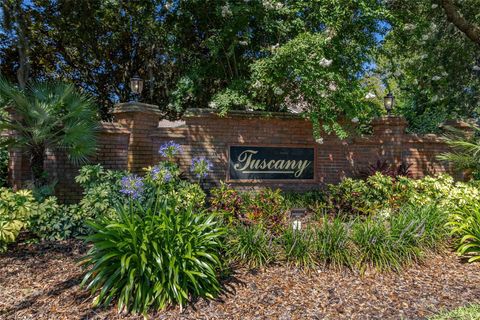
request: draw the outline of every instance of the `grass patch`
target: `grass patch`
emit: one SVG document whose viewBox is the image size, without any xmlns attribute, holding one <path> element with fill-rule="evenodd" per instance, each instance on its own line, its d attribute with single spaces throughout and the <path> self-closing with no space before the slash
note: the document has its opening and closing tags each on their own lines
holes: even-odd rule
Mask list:
<svg viewBox="0 0 480 320">
<path fill-rule="evenodd" d="M 449 311 L 444 311 L 434 316 L 429 318 L 429 320 L 454 320 L 452 319 L 459 320 L 476 320 L 480 319 L 480 304 L 473 304 L 466 306 L 462 307 Z"/>
</svg>

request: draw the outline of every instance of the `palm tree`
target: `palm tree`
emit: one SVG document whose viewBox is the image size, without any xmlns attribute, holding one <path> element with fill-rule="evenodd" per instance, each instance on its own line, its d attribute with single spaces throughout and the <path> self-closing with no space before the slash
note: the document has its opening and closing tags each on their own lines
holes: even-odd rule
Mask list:
<svg viewBox="0 0 480 320">
<path fill-rule="evenodd" d="M 473 134 L 467 136 L 457 133 L 457 134 L 446 138 L 447 144 L 452 148 L 452 152 L 444 153 L 438 156 L 438 159 L 451 163 L 456 170 L 466 171 L 467 175 L 477 178 L 480 173 L 480 140 L 478 136 L 480 129 L 477 125 L 471 125 L 474 131 Z"/>
<path fill-rule="evenodd" d="M 21 90 L 0 76 L 0 131 L 7 130 L 13 133 L 3 144 L 9 147 L 18 147 L 30 155 L 30 164 L 33 182 L 35 186 L 40 186 L 46 182 L 44 178 L 44 163 L 47 150 L 63 150 L 73 163 L 78 164 L 86 161 L 88 157 L 96 151 L 96 139 L 95 135 L 97 124 L 96 108 L 91 98 L 77 91 L 73 85 L 60 82 L 34 82 L 28 85 L 25 89 Z"/>
</svg>

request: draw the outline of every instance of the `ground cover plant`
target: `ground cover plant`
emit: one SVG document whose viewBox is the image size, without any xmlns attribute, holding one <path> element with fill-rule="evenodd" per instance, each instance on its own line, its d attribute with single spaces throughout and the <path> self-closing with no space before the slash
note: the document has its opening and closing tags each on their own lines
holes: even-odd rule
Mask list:
<svg viewBox="0 0 480 320">
<path fill-rule="evenodd" d="M 33 197 L 31 191 L 24 190 L 17 192 L 13 192 L 5 188 L 0 188 L 0 252 L 7 250 L 7 244 L 14 242 L 21 230 L 28 226 L 29 218 L 35 206 Z"/>
</svg>

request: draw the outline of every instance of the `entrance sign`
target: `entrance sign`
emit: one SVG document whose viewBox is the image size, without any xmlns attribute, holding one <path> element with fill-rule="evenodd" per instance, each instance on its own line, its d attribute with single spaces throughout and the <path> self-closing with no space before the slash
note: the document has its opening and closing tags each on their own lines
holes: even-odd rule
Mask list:
<svg viewBox="0 0 480 320">
<path fill-rule="evenodd" d="M 229 161 L 228 176 L 229 180 L 315 180 L 314 172 L 315 164 L 315 151 L 314 147 L 293 147 L 241 146 L 229 146 Z"/>
</svg>

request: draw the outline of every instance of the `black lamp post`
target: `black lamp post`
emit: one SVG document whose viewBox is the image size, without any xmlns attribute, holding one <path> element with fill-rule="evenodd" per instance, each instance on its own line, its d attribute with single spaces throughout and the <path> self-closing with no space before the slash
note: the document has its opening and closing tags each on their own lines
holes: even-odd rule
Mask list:
<svg viewBox="0 0 480 320">
<path fill-rule="evenodd" d="M 384 106 L 386 110 L 388 115 L 390 116 L 391 115 L 391 111 L 395 103 L 393 94 L 390 91 L 384 98 Z"/>
<path fill-rule="evenodd" d="M 135 97 L 135 101 L 138 101 L 138 99 L 140 96 L 143 90 L 143 79 L 142 79 L 137 75 L 136 75 L 130 79 L 130 88 Z"/>
</svg>

